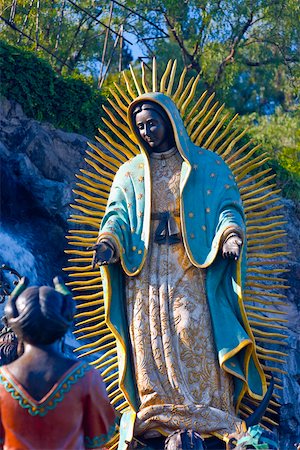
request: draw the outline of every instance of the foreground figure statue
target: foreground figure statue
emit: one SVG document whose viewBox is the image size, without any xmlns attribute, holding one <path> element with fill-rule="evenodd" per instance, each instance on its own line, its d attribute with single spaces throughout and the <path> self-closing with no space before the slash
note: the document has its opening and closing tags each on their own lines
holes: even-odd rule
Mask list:
<svg viewBox="0 0 300 450">
<path fill-rule="evenodd" d="M 256 355 L 254 342 L 241 299 L 241 287 L 245 270 L 244 249 L 244 215 L 238 190 L 231 171 L 218 155 L 193 144 L 189 138 L 178 111 L 171 99 L 164 94 L 155 92 L 142 95 L 130 104 L 128 111 L 128 122 L 140 146 L 141 154 L 122 165 L 115 176 L 94 254 L 93 264 L 100 264 L 108 308 L 108 320 L 119 336 L 119 358 L 122 369 L 120 387 L 137 413 L 133 432 L 137 438 L 152 439 L 169 435 L 177 429 L 192 429 L 205 438 L 214 436 L 222 440 L 226 434 L 232 432 L 240 421 L 235 412 L 246 391 L 252 398 L 261 399 L 266 391 L 265 377 Z"/>
<path fill-rule="evenodd" d="M 26 279 L 22 279 L 11 295 L 5 307 L 5 312 L 8 323 L 24 346 L 24 354 L 7 366 L 0 367 L 0 409 L 1 415 L 0 430 L 1 448 L 10 449 L 50 449 L 54 450 L 96 448 L 102 447 L 115 431 L 115 413 L 107 397 L 104 384 L 96 371 L 86 364 L 67 357 L 60 350 L 61 340 L 73 322 L 74 303 L 70 293 L 58 278 L 54 280 L 55 289 L 45 286 L 34 286 L 26 289 Z"/>
</svg>

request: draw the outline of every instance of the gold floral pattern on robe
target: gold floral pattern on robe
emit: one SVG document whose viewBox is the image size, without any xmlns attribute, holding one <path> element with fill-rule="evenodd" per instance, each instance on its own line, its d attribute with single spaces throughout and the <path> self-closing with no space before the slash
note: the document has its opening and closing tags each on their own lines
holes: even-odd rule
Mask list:
<svg viewBox="0 0 300 450">
<path fill-rule="evenodd" d="M 191 428 L 207 436 L 211 431 L 221 434 L 234 431 L 235 423 L 239 421 L 234 412 L 233 401 L 233 386 L 231 377 L 219 367 L 214 346 L 210 316 L 205 293 L 205 271 L 194 267 L 189 260 L 182 242 L 171 245 L 160 245 L 154 242 L 154 233 L 159 221 L 152 220 L 150 247 L 144 267 L 138 276 L 126 278 L 127 309 L 138 390 L 141 403 L 137 418 L 136 433 L 154 437 L 158 431 L 167 435 L 179 428 Z M 152 212 L 179 211 L 179 187 L 182 158 L 175 149 L 161 155 L 157 154 L 150 158 L 152 182 Z M 180 218 L 175 218 L 180 230 Z"/>
</svg>

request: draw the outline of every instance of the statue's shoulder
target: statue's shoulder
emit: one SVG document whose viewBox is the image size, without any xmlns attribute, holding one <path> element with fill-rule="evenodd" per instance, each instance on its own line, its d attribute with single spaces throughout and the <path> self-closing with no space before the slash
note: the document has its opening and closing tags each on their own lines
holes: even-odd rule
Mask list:
<svg viewBox="0 0 300 450">
<path fill-rule="evenodd" d="M 215 170 L 219 172 L 230 172 L 229 168 L 225 161 L 216 153 L 212 151 L 195 145 L 191 153 L 194 160 L 193 163 L 200 164 L 210 170 Z"/>
<path fill-rule="evenodd" d="M 129 170 L 130 167 L 134 167 L 138 164 L 144 161 L 144 157 L 142 154 L 138 154 L 124 163 L 120 166 L 119 171 L 128 170 Z"/>
<path fill-rule="evenodd" d="M 121 165 L 118 170 L 116 174 L 117 177 L 123 176 L 135 170 L 135 169 L 139 164 L 143 162 L 143 155 L 139 154 L 134 157 L 130 159 Z"/>
</svg>

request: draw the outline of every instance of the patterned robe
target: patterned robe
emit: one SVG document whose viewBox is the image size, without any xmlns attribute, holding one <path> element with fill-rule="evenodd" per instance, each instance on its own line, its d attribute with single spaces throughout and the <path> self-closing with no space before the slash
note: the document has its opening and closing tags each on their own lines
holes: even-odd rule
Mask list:
<svg viewBox="0 0 300 450">
<path fill-rule="evenodd" d="M 199 269 L 193 266 L 187 256 L 182 242 L 171 245 L 154 243 L 154 233 L 159 221 L 153 219 L 148 255 L 143 268 L 136 277 L 126 277 L 126 292 L 127 310 L 138 391 L 141 402 L 137 418 L 136 433 L 154 436 L 158 426 L 166 435 L 179 428 L 191 428 L 203 434 L 207 434 L 211 431 L 222 433 L 232 431 L 237 420 L 234 411 L 232 378 L 220 369 L 215 350 L 209 310 L 205 290 L 205 269 Z M 150 159 L 152 186 L 152 212 L 179 211 L 179 187 L 182 159 L 176 148 L 175 149 L 163 154 L 151 154 Z M 174 214 L 180 231 L 180 218 Z"/>
</svg>

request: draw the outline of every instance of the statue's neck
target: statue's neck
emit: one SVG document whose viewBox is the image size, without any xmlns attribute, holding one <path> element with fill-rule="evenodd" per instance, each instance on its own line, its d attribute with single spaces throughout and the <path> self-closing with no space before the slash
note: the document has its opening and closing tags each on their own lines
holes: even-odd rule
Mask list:
<svg viewBox="0 0 300 450">
<path fill-rule="evenodd" d="M 175 146 L 163 152 L 154 151 L 150 153 L 150 158 L 161 159 L 167 159 L 171 157 L 177 153 L 178 151 L 176 147 Z"/>
</svg>

